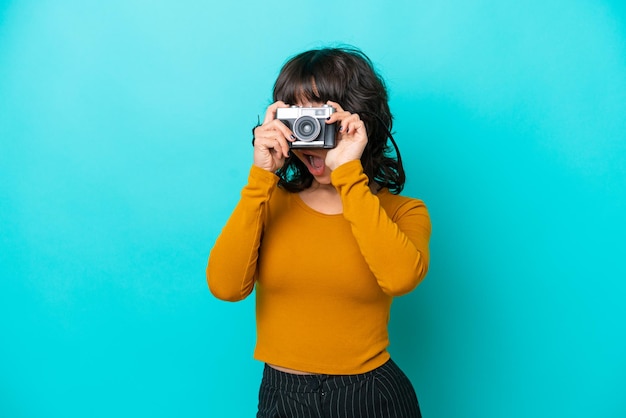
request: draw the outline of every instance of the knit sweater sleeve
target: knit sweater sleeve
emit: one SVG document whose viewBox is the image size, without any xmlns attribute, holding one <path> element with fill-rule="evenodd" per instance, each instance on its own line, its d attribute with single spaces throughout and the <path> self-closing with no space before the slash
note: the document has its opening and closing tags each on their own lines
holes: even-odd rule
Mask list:
<svg viewBox="0 0 626 418">
<path fill-rule="evenodd" d="M 252 292 L 256 280 L 258 253 L 263 230 L 267 205 L 270 197 L 278 182 L 278 178 L 275 174 L 252 165 L 249 175 L 247 184 L 241 192 L 241 198 L 216 241 L 210 253 L 206 273 L 208 285 L 212 293 L 219 299 L 230 301 L 242 300 Z"/>
<path fill-rule="evenodd" d="M 350 223 L 352 231 L 364 258 L 377 280 L 378 284 L 387 295 L 396 296 L 408 293 L 418 285 L 427 273 L 429 261 L 429 249 L 428 244 L 431 231 L 431 223 L 426 207 L 420 200 L 404 198 L 401 204 L 391 207 L 393 213 L 387 213 L 379 198 L 371 192 L 360 161 L 356 160 L 341 165 L 331 173 L 331 181 L 341 195 L 345 219 Z"/>
</svg>

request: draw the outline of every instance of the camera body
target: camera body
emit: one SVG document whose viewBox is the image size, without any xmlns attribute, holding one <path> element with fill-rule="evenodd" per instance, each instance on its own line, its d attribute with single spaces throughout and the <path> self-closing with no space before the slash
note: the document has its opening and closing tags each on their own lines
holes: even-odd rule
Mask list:
<svg viewBox="0 0 626 418">
<path fill-rule="evenodd" d="M 290 147 L 295 149 L 302 148 L 335 148 L 335 144 L 336 124 L 326 124 L 327 118 L 335 112 L 334 107 L 327 105 L 320 107 L 306 107 L 292 106 L 288 108 L 278 108 L 276 114 L 276 118 L 290 128 L 297 139 L 290 143 Z"/>
</svg>

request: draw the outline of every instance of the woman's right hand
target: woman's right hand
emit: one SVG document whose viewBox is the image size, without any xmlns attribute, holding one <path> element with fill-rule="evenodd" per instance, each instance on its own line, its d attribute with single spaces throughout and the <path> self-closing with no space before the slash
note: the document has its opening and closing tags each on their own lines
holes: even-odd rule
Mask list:
<svg viewBox="0 0 626 418">
<path fill-rule="evenodd" d="M 254 129 L 254 165 L 268 171 L 274 172 L 281 168 L 284 164 L 285 158 L 289 157 L 289 143 L 295 140 L 292 131 L 284 124 L 280 120 L 276 119 L 276 113 L 278 108 L 285 108 L 290 106 L 281 101 L 277 101 L 268 107 L 263 124 Z"/>
</svg>

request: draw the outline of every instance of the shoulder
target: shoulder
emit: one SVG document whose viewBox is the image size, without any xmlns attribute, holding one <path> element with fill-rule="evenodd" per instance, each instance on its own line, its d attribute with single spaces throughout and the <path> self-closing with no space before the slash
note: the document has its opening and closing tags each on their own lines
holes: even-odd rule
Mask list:
<svg viewBox="0 0 626 418">
<path fill-rule="evenodd" d="M 282 209 L 288 210 L 291 206 L 293 202 L 293 197 L 294 193 L 290 192 L 279 185 L 277 185 L 273 190 L 269 198 L 268 203 L 269 208 L 274 211 Z"/>
<path fill-rule="evenodd" d="M 417 214 L 428 215 L 428 210 L 425 203 L 421 199 L 400 195 L 393 194 L 386 188 L 380 190 L 377 195 L 382 206 L 390 217 L 395 220 L 407 214 Z"/>
</svg>

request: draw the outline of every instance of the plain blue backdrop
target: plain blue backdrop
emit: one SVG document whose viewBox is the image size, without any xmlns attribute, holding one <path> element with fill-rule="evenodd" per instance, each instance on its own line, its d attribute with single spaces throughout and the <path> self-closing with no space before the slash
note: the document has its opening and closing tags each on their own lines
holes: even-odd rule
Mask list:
<svg viewBox="0 0 626 418">
<path fill-rule="evenodd" d="M 345 43 L 362 47 L 388 81 L 397 142 L 402 150 L 409 178 L 404 194 L 425 199 L 433 218 L 432 263 L 428 277 L 414 293 L 396 300 L 392 310 L 390 351 L 415 384 L 425 418 L 626 417 L 626 220 L 626 9 L 622 1 L 591 0 L 373 1 L 301 2 L 118 1 L 0 1 L 0 418 L 149 417 L 254 417 L 261 364 L 251 359 L 255 336 L 253 298 L 233 305 L 213 299 L 205 284 L 205 265 L 210 248 L 237 201 L 251 163 L 251 129 L 270 101 L 273 81 L 286 58 L 307 48 Z M 332 250 L 311 247 L 314 254 Z"/>
</svg>

